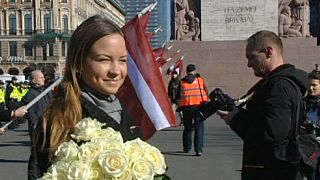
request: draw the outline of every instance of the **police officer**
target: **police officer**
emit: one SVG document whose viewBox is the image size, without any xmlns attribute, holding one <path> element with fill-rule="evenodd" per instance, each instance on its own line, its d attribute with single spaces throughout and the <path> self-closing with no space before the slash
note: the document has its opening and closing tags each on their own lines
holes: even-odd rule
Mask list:
<svg viewBox="0 0 320 180">
<path fill-rule="evenodd" d="M 5 85 L 3 81 L 0 81 L 0 109 L 5 107 Z"/>
<path fill-rule="evenodd" d="M 12 110 L 16 109 L 22 105 L 19 104 L 20 94 L 20 89 L 18 85 L 17 79 L 16 77 L 12 77 L 11 82 L 8 83 L 6 87 L 5 100 L 7 108 L 12 111 Z M 17 121 L 14 121 L 14 122 L 10 124 L 9 129 L 13 129 L 19 126 Z"/>
</svg>

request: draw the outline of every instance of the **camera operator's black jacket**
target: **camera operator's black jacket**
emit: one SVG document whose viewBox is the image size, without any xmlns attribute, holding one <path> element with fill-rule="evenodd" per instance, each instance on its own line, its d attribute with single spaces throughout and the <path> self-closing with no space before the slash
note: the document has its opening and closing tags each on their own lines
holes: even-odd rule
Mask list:
<svg viewBox="0 0 320 180">
<path fill-rule="evenodd" d="M 240 109 L 240 112 L 232 120 L 230 126 L 244 141 L 243 154 L 243 167 L 251 167 L 262 166 L 266 168 L 272 168 L 275 159 L 274 152 L 276 148 L 284 145 L 286 146 L 289 140 L 294 134 L 292 130 L 295 124 L 291 125 L 291 117 L 296 115 L 296 111 L 298 98 L 305 94 L 308 87 L 308 76 L 304 71 L 296 69 L 293 65 L 285 64 L 272 71 L 268 77 L 263 79 L 259 82 L 257 84 L 251 100 L 247 104 L 245 109 Z M 299 87 L 300 93 L 298 92 L 296 87 L 288 80 L 282 77 L 287 77 L 295 83 Z"/>
</svg>

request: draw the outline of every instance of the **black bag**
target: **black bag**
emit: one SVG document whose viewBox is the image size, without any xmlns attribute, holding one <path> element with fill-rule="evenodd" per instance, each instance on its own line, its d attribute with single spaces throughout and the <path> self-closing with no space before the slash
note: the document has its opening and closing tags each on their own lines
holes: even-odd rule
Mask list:
<svg viewBox="0 0 320 180">
<path fill-rule="evenodd" d="M 301 157 L 302 157 L 303 163 L 311 167 L 315 170 L 316 170 L 317 163 L 318 161 L 318 157 L 320 157 L 320 145 L 316 139 L 314 134 L 306 134 L 298 136 L 298 139 Z"/>
<path fill-rule="evenodd" d="M 296 163 L 298 159 L 301 159 L 303 163 L 311 167 L 315 170 L 317 165 L 318 159 L 320 155 L 320 145 L 315 138 L 315 134 L 300 134 L 298 133 L 298 129 L 299 121 L 301 117 L 298 112 L 304 107 L 301 107 L 299 103 L 298 103 L 295 116 L 291 119 L 295 119 L 295 122 L 291 124 L 294 125 L 293 130 L 293 134 L 290 138 L 288 143 L 283 146 L 279 146 L 278 148 L 275 148 L 274 155 L 279 159 L 288 161 L 292 163 Z M 298 91 L 299 91 L 297 86 L 291 79 L 284 77 L 281 78 L 287 80 L 294 86 L 298 93 Z M 300 100 L 299 96 L 297 96 L 297 102 L 301 101 Z"/>
</svg>

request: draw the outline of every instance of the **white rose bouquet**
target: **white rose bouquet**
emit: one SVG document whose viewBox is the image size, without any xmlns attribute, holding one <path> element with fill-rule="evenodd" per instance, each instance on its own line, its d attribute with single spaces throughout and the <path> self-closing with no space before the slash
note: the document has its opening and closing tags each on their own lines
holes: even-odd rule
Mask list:
<svg viewBox="0 0 320 180">
<path fill-rule="evenodd" d="M 101 129 L 105 124 L 99 122 L 95 119 L 87 118 L 83 118 L 75 127 L 75 132 L 71 135 L 72 139 L 71 141 L 62 143 L 58 148 L 55 154 L 56 160 L 44 175 L 39 179 L 46 180 L 128 180 L 146 180 L 157 179 L 170 180 L 170 178 L 164 174 L 166 170 L 166 166 L 163 154 L 156 148 L 138 138 L 124 143 L 120 132 L 116 131 L 111 128 Z"/>
</svg>

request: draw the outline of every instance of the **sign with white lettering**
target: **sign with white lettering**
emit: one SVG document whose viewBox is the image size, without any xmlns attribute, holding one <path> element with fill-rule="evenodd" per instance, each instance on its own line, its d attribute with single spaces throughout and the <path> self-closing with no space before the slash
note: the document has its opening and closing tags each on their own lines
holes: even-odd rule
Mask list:
<svg viewBox="0 0 320 180">
<path fill-rule="evenodd" d="M 0 55 L 0 63 L 20 63 L 25 62 L 25 57 L 23 56 L 13 56 L 1 57 Z"/>
<path fill-rule="evenodd" d="M 278 0 L 203 0 L 201 4 L 201 37 L 202 41 L 242 40 L 244 40 L 254 33 L 261 30 L 269 30 L 278 33 Z"/>
</svg>

